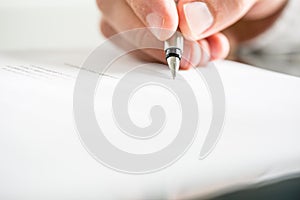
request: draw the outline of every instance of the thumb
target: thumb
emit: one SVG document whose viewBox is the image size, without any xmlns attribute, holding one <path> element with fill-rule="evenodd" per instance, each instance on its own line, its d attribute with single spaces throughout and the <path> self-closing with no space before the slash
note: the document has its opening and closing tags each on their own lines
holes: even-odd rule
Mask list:
<svg viewBox="0 0 300 200">
<path fill-rule="evenodd" d="M 178 10 L 180 22 L 179 26 L 181 31 L 186 38 L 193 40 L 198 40 L 204 38 L 208 36 L 216 33 L 226 28 L 234 23 L 244 16 L 257 0 L 200 0 L 195 1 L 193 0 L 180 0 L 178 3 Z"/>
</svg>

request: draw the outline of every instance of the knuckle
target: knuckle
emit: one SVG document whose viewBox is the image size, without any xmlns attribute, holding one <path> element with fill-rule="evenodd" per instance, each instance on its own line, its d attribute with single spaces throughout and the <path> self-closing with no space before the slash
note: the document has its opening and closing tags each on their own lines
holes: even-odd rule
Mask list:
<svg viewBox="0 0 300 200">
<path fill-rule="evenodd" d="M 106 0 L 96 0 L 97 5 L 100 11 L 104 11 L 106 7 Z"/>
<path fill-rule="evenodd" d="M 235 7 L 234 5 L 232 6 L 236 12 L 243 12 L 249 8 L 253 1 L 245 0 L 236 0 L 238 1 L 234 1 L 235 3 Z"/>
<path fill-rule="evenodd" d="M 102 33 L 104 37 L 108 38 L 112 36 L 113 35 L 111 31 L 110 30 L 110 29 L 107 24 L 106 22 L 102 21 L 100 23 L 100 30 Z"/>
</svg>

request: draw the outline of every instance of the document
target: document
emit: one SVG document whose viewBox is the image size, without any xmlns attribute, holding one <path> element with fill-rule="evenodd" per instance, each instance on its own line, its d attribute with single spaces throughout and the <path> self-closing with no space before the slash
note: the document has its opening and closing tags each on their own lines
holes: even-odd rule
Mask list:
<svg viewBox="0 0 300 200">
<path fill-rule="evenodd" d="M 85 140 L 86 132 L 82 132 L 81 120 L 90 123 L 89 116 L 81 115 L 87 109 L 92 108 L 94 117 L 104 136 L 112 145 L 128 154 L 149 155 L 161 151 L 167 146 L 176 141 L 178 130 L 191 130 L 182 128 L 184 122 L 192 124 L 194 110 L 189 109 L 186 115 L 181 113 L 187 103 L 181 102 L 180 92 L 172 92 L 169 87 L 164 87 L 163 83 L 173 84 L 167 67 L 161 64 L 144 62 L 132 57 L 122 56 L 115 60 L 105 69 L 93 70 L 95 66 L 89 66 L 90 51 L 82 50 L 70 51 L 38 51 L 0 52 L 0 156 L 1 160 L 0 171 L 0 197 L 12 199 L 83 199 L 140 199 L 159 198 L 184 199 L 193 197 L 208 197 L 230 191 L 266 182 L 285 178 L 300 173 L 300 122 L 300 78 L 269 71 L 231 61 L 218 61 L 211 64 L 198 73 L 196 69 L 179 72 L 177 83 L 188 84 L 194 93 L 195 101 L 190 101 L 198 107 L 195 135 L 190 135 L 190 131 L 185 131 L 186 138 L 191 137 L 189 144 L 175 161 L 159 169 L 151 171 L 149 162 L 149 173 L 133 173 L 129 170 L 142 170 L 126 164 L 124 160 L 117 165 L 106 160 L 99 160 Z M 224 98 L 224 121 L 222 114 L 222 99 L 214 100 L 216 91 L 221 92 L 212 86 L 210 80 L 216 80 L 222 83 Z M 80 101 L 91 100 L 85 98 L 84 86 L 94 86 L 92 105 L 81 105 Z M 119 87 L 133 87 L 145 80 L 152 80 L 151 84 L 143 84 L 131 93 L 116 93 Z M 161 128 L 151 135 L 145 129 L 161 118 L 166 120 L 161 124 Z M 211 126 L 218 109 L 221 114 L 216 117 L 222 122 L 219 135 L 208 135 L 210 130 L 220 125 L 220 121 Z M 212 79 L 205 77 L 210 69 L 215 69 L 219 77 Z M 127 130 L 142 128 L 146 131 L 137 131 L 140 135 L 120 130 L 120 126 Z M 108 58 L 112 53 L 113 46 L 102 53 Z M 92 77 L 83 84 L 80 81 L 82 76 Z M 128 97 L 128 101 L 118 101 L 124 95 Z M 106 58 L 99 58 L 101 63 Z M 129 121 L 119 122 L 125 118 Z M 131 75 L 125 79 L 129 71 Z"/>
</svg>

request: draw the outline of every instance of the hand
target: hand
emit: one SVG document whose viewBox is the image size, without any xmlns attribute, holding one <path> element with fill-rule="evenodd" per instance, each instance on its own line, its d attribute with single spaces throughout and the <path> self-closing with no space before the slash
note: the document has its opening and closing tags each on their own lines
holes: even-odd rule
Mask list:
<svg viewBox="0 0 300 200">
<path fill-rule="evenodd" d="M 239 41 L 234 38 L 248 35 L 247 31 L 240 32 L 238 25 L 234 29 L 230 29 L 233 24 L 243 19 L 248 19 L 257 22 L 272 15 L 282 8 L 287 0 L 195 0 L 179 0 L 177 6 L 173 0 L 97 0 L 98 7 L 102 11 L 103 15 L 101 23 L 101 30 L 105 37 L 109 37 L 120 32 L 132 29 L 144 27 L 151 27 L 171 30 L 167 32 L 154 30 L 153 33 L 154 37 L 148 42 L 154 42 L 166 40 L 176 31 L 178 26 L 185 38 L 196 42 L 185 42 L 184 53 L 184 57 L 188 59 L 181 62 L 181 68 L 185 69 L 191 67 L 191 65 L 203 65 L 212 60 L 225 58 L 229 52 L 229 43 L 227 38 L 224 34 L 220 32 L 226 29 L 227 34 L 231 41 Z M 144 50 L 143 55 L 160 61 L 165 63 L 164 53 L 153 50 Z M 138 47 L 140 42 L 133 38 L 125 38 L 132 44 Z"/>
</svg>

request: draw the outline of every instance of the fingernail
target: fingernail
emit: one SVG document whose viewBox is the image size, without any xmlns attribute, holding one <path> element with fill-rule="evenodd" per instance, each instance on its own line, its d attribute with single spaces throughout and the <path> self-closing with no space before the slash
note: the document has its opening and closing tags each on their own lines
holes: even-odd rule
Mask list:
<svg viewBox="0 0 300 200">
<path fill-rule="evenodd" d="M 164 22 L 164 18 L 159 15 L 155 13 L 151 13 L 146 16 L 146 20 L 150 29 L 150 30 L 155 36 L 156 37 L 159 39 L 161 39 L 161 32 Z"/>
<path fill-rule="evenodd" d="M 198 42 L 200 47 L 201 53 L 201 58 L 200 65 L 202 66 L 206 66 L 210 60 L 211 56 L 210 51 L 209 43 L 203 40 Z"/>
<path fill-rule="evenodd" d="M 209 10 L 208 5 L 207 7 L 206 3 L 200 2 L 191 2 L 193 3 L 188 3 L 184 5 L 183 6 L 184 13 L 186 18 L 187 24 L 189 28 L 192 35 L 193 39 L 199 39 L 199 36 L 205 31 L 212 25 L 214 20 L 212 15 Z"/>
<path fill-rule="evenodd" d="M 211 57 L 209 53 L 205 50 L 202 48 L 202 55 L 201 53 L 202 57 L 201 62 L 200 61 L 201 65 L 203 65 L 204 66 L 208 64 L 210 60 L 210 56 Z"/>
<path fill-rule="evenodd" d="M 196 66 L 200 63 L 201 57 L 201 51 L 200 47 L 196 42 L 192 42 L 188 41 L 189 42 L 186 42 L 184 49 L 182 65 L 185 70 L 188 67 L 198 67 Z"/>
</svg>

